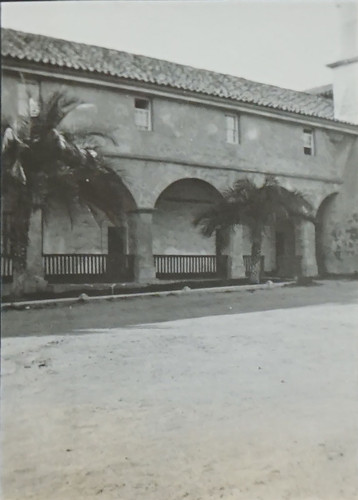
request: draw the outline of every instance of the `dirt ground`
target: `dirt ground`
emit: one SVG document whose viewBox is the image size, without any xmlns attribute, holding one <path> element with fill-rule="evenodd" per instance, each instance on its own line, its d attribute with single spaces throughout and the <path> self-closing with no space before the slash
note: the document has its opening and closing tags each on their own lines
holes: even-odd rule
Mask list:
<svg viewBox="0 0 358 500">
<path fill-rule="evenodd" d="M 172 296 L 154 296 L 121 300 L 80 303 L 73 305 L 64 303 L 57 306 L 44 307 L 40 312 L 34 309 L 19 311 L 9 310 L 2 314 L 2 336 L 51 335 L 55 334 L 66 335 L 81 330 L 114 328 L 140 324 L 169 321 L 180 319 L 219 315 L 234 314 L 282 308 L 300 307 L 308 305 L 331 303 L 350 303 L 358 301 L 358 281 L 344 280 L 318 282 L 320 286 L 274 288 L 263 290 L 220 293 L 211 293 L 194 291 Z"/>
<path fill-rule="evenodd" d="M 356 500 L 358 496 L 358 282 L 330 281 L 319 286 L 261 290 L 254 293 L 186 293 L 176 296 L 96 303 L 3 313 L 2 368 L 2 490 L 4 500 L 138 500 L 204 500 L 208 499 L 271 500 Z"/>
</svg>

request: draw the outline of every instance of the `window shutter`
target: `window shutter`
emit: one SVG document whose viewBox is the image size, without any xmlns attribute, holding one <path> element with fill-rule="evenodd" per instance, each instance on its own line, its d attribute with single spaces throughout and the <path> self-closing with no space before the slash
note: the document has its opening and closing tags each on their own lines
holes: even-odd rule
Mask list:
<svg viewBox="0 0 358 500">
<path fill-rule="evenodd" d="M 303 145 L 304 153 L 307 155 L 313 155 L 314 153 L 314 138 L 313 131 L 308 129 L 304 129 L 303 132 Z"/>
<path fill-rule="evenodd" d="M 136 107 L 135 112 L 135 123 L 137 127 L 145 130 L 149 130 L 149 110 L 145 109 L 137 109 Z"/>
<path fill-rule="evenodd" d="M 311 148 L 312 148 L 312 132 L 310 131 L 305 131 L 304 134 L 303 143 L 304 141 L 304 147 Z"/>
<path fill-rule="evenodd" d="M 147 99 L 140 98 L 136 98 L 134 103 L 135 109 L 134 119 L 136 126 L 139 130 L 151 130 L 151 102 Z"/>
</svg>

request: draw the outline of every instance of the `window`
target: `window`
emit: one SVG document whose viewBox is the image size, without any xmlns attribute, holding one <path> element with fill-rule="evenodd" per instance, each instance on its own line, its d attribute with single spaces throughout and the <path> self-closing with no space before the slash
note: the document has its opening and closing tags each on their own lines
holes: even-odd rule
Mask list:
<svg viewBox="0 0 358 500">
<path fill-rule="evenodd" d="M 303 132 L 303 140 L 304 154 L 307 155 L 314 155 L 314 135 L 312 130 L 310 129 L 304 129 Z"/>
<path fill-rule="evenodd" d="M 239 142 L 239 123 L 238 116 L 236 115 L 227 114 L 226 117 L 226 142 L 232 144 L 238 144 Z"/>
<path fill-rule="evenodd" d="M 151 115 L 151 102 L 147 99 L 139 98 L 135 98 L 135 124 L 139 130 L 148 130 L 148 131 L 152 130 Z"/>
<path fill-rule="evenodd" d="M 38 116 L 40 110 L 39 105 L 40 96 L 39 95 L 39 84 L 36 82 L 19 82 L 18 85 L 18 114 L 21 116 L 29 116 L 34 117 Z"/>
</svg>

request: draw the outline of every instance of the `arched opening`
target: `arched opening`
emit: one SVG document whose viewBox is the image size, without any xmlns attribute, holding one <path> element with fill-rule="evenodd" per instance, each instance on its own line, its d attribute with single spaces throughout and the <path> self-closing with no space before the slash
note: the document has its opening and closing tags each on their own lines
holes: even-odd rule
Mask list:
<svg viewBox="0 0 358 500">
<path fill-rule="evenodd" d="M 319 276 L 323 276 L 327 275 L 328 271 L 327 266 L 327 260 L 328 254 L 331 250 L 331 247 L 327 228 L 329 215 L 333 208 L 336 197 L 338 193 L 332 193 L 323 200 L 317 212 L 316 217 L 316 237 L 315 241 L 316 247 L 316 255 L 318 271 Z"/>
<path fill-rule="evenodd" d="M 136 209 L 136 204 L 132 195 L 127 187 L 123 185 L 122 190 L 121 211 L 118 215 L 116 223 L 110 221 L 102 211 L 95 208 L 79 204 L 75 204 L 71 209 L 58 200 L 53 200 L 43 213 L 43 231 L 42 248 L 45 278 L 52 283 L 75 283 L 112 281 L 125 281 L 130 280 L 133 273 L 132 257 L 129 252 L 130 248 L 129 242 L 130 234 L 128 219 L 129 212 Z"/>
<path fill-rule="evenodd" d="M 221 198 L 221 194 L 209 183 L 195 178 L 190 178 L 176 181 L 165 189 L 157 199 L 153 219 L 153 252 L 156 264 L 157 278 L 186 278 L 218 276 L 221 271 L 221 265 L 218 246 L 221 239 L 215 234 L 209 238 L 202 235 L 198 228 L 194 227 L 193 222 L 196 216 Z"/>
</svg>

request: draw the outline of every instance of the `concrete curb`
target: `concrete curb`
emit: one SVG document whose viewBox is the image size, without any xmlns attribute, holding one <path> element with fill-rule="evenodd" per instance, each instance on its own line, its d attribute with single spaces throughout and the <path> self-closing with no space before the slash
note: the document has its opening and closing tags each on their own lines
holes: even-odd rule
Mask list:
<svg viewBox="0 0 358 500">
<path fill-rule="evenodd" d="M 1 310 L 15 309 L 40 308 L 41 306 L 63 304 L 73 304 L 84 303 L 103 300 L 118 300 L 136 298 L 172 296 L 193 293 L 221 293 L 240 292 L 260 290 L 266 290 L 283 287 L 289 284 L 293 284 L 291 280 L 286 282 L 274 283 L 269 283 L 254 285 L 238 285 L 221 287 L 217 287 L 189 289 L 185 287 L 180 290 L 136 293 L 130 294 L 103 295 L 101 296 L 87 296 L 83 297 L 83 294 L 77 297 L 62 298 L 54 299 L 47 299 L 34 301 L 10 302 L 1 304 Z"/>
</svg>

